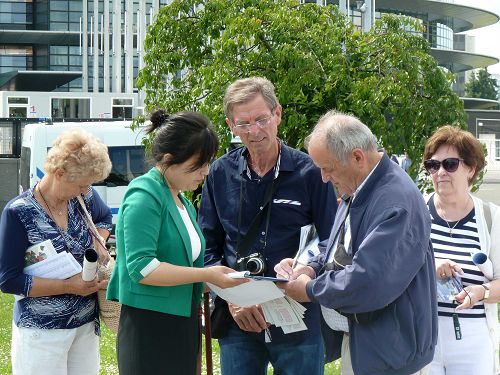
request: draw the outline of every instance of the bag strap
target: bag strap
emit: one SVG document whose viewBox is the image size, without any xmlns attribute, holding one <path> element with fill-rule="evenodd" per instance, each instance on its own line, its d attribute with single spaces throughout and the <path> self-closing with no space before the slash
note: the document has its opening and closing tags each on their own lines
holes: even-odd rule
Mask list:
<svg viewBox="0 0 500 375">
<path fill-rule="evenodd" d="M 248 255 L 248 251 L 255 239 L 262 221 L 264 214 L 267 214 L 267 225 L 269 224 L 270 216 L 270 209 L 273 193 L 279 185 L 280 180 L 279 176 L 271 182 L 268 186 L 265 193 L 263 202 L 262 203 L 262 207 L 252 221 L 246 234 L 240 245 L 239 242 L 239 237 L 236 251 L 237 253 L 237 257 L 245 256 Z M 240 201 L 240 206 L 239 221 L 241 221 L 241 215 L 242 205 Z M 239 224 L 238 227 L 239 230 Z M 267 234 L 267 228 L 266 231 Z"/>
<path fill-rule="evenodd" d="M 84 200 L 80 194 L 77 198 L 79 203 L 82 208 L 84 214 L 84 218 L 86 219 L 91 235 L 95 241 L 97 241 L 100 246 L 96 246 L 99 257 L 103 264 L 107 264 L 110 258 L 110 256 L 108 252 L 103 249 L 106 249 L 105 245 L 105 241 L 103 237 L 99 233 L 92 219 L 92 218 L 87 209 Z"/>
<path fill-rule="evenodd" d="M 492 223 L 491 211 L 489 203 L 487 203 L 483 201 L 482 203 L 483 205 L 484 217 L 487 225 L 488 231 L 488 233 L 491 233 Z"/>
</svg>

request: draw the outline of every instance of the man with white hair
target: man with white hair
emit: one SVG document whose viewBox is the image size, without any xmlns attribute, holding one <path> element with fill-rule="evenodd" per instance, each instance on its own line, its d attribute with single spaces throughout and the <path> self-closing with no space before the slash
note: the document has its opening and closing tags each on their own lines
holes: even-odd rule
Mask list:
<svg viewBox="0 0 500 375">
<path fill-rule="evenodd" d="M 321 118 L 310 136 L 308 150 L 314 164 L 320 168 L 323 180 L 332 182 L 343 199 L 338 209 L 326 250 L 306 265 L 299 265 L 292 269 L 292 259 L 284 259 L 274 268 L 280 277 L 288 277 L 290 281 L 281 285 L 288 295 L 299 301 L 312 301 L 320 304 L 325 319 L 332 329 L 343 333 L 342 352 L 342 374 L 371 375 L 397 375 L 424 374 L 433 357 L 437 334 L 436 289 L 435 272 L 432 247 L 430 243 L 430 218 L 421 194 L 402 169 L 390 161 L 387 155 L 377 152 L 376 139 L 368 127 L 352 116 L 331 111 Z"/>
</svg>

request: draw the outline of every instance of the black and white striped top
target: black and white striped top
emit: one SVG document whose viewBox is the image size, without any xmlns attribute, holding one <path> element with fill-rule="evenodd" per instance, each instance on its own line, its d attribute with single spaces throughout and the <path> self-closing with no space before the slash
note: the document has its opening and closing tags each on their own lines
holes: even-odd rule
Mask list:
<svg viewBox="0 0 500 375">
<path fill-rule="evenodd" d="M 463 287 L 470 285 L 480 285 L 488 281 L 478 267 L 473 263 L 471 254 L 480 251 L 480 244 L 478 234 L 474 207 L 467 216 L 457 222 L 449 222 L 449 227 L 444 219 L 438 215 L 434 204 L 434 194 L 428 201 L 429 209 L 432 221 L 431 234 L 431 241 L 433 245 L 435 259 L 449 259 L 457 263 L 464 270 L 464 275 L 461 276 Z M 470 318 L 485 318 L 484 302 L 477 302 L 472 309 L 461 310 L 458 314 L 459 317 Z M 457 303 L 450 301 L 450 303 L 438 302 L 438 316 L 451 316 L 455 311 Z M 450 226 L 452 229 L 452 236 L 450 236 Z"/>
</svg>

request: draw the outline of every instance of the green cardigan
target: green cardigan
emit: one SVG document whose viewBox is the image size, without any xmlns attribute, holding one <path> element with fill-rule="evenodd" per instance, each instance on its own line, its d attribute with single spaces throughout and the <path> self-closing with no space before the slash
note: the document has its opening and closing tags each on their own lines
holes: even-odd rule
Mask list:
<svg viewBox="0 0 500 375">
<path fill-rule="evenodd" d="M 196 212 L 191 203 L 181 194 L 178 195 L 187 209 L 201 242 L 201 253 L 193 264 L 190 238 L 170 191 L 157 168 L 152 168 L 148 173 L 133 180 L 129 185 L 120 208 L 116 228 L 117 252 L 116 265 L 108 285 L 107 300 L 117 300 L 123 304 L 134 307 L 182 316 L 190 317 L 192 300 L 200 301 L 203 287 L 202 283 L 188 284 L 173 286 L 151 286 L 138 283 L 144 278 L 140 271 L 155 258 L 162 262 L 166 262 L 180 266 L 202 268 L 204 263 L 205 240 L 196 222 Z"/>
</svg>

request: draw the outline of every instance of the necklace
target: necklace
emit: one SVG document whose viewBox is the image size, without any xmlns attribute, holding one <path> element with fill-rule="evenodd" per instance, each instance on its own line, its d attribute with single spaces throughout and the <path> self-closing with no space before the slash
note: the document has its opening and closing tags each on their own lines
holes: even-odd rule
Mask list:
<svg viewBox="0 0 500 375">
<path fill-rule="evenodd" d="M 461 219 L 456 222 L 451 228 L 450 225 L 447 219 L 443 216 L 443 218 L 449 229 L 449 236 L 452 237 L 453 237 L 453 230 L 458 224 L 461 220 Z"/>
<path fill-rule="evenodd" d="M 43 201 L 47 207 L 52 217 L 55 217 L 53 213 L 52 214 L 51 206 L 50 206 L 42 193 L 40 186 L 39 184 L 37 189 Z M 52 207 L 56 212 L 59 216 L 63 216 L 64 213 L 63 210 L 57 210 L 53 207 Z"/>
<path fill-rule="evenodd" d="M 444 215 L 444 211 L 440 203 L 439 205 L 441 210 L 441 216 L 445 222 L 449 229 L 449 236 L 452 237 L 453 237 L 453 230 L 459 223 L 462 219 L 460 219 L 452 226 L 450 226 L 449 222 Z M 468 204 L 470 199 L 471 199 L 469 195 L 469 200 L 467 201 L 466 208 Z"/>
</svg>

